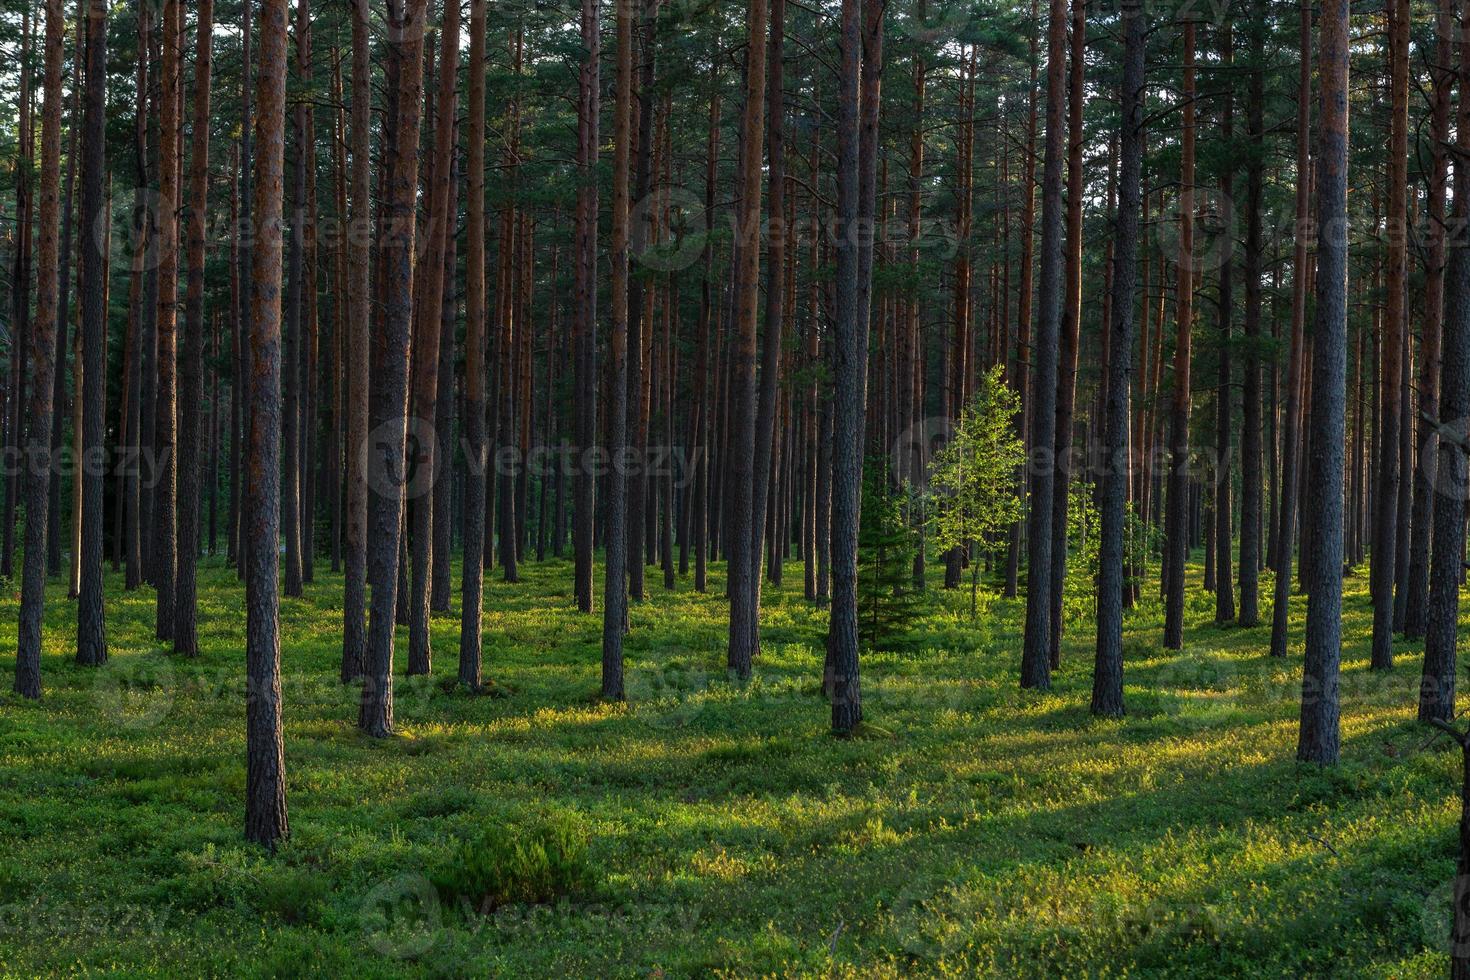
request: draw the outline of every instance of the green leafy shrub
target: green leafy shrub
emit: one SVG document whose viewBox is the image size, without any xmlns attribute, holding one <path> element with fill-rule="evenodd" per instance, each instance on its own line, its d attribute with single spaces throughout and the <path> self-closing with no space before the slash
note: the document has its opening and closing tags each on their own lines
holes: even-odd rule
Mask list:
<svg viewBox="0 0 1470 980">
<path fill-rule="evenodd" d="M 520 822 L 488 826 L 475 837 L 461 842 L 446 864 L 441 865 L 432 876 L 442 898 L 451 901 L 468 900 L 483 914 L 507 903 L 544 903 L 580 890 L 590 883 L 591 873 L 587 857 L 588 833 L 583 823 L 568 812 L 554 811 Z"/>
</svg>

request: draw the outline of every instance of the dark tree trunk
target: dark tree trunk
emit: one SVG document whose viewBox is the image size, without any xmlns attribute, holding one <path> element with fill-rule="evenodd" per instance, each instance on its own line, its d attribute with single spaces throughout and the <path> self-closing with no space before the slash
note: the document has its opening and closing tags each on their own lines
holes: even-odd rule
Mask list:
<svg viewBox="0 0 1470 980">
<path fill-rule="evenodd" d="M 1217 310 L 1219 333 L 1219 348 L 1215 399 L 1216 453 L 1215 484 L 1213 497 L 1216 625 L 1228 624 L 1236 618 L 1231 563 L 1232 537 L 1231 474 L 1233 410 L 1231 353 L 1233 302 L 1233 242 L 1225 244 L 1219 270 L 1219 304 Z M 1233 144 L 1233 95 L 1228 87 L 1222 95 L 1221 137 L 1228 146 Z M 1233 71 L 1233 34 L 1230 21 L 1226 19 L 1220 28 L 1221 61 L 1223 70 Z M 1234 201 L 1234 163 L 1227 157 L 1220 180 L 1222 201 Z"/>
<path fill-rule="evenodd" d="M 207 213 L 209 121 L 213 15 L 213 0 L 200 0 L 196 6 L 197 30 L 189 208 L 187 215 L 187 277 L 184 332 L 180 348 L 179 387 L 180 398 L 178 478 L 179 497 L 175 617 L 173 635 L 175 652 L 192 657 L 198 653 L 196 564 L 200 543 L 200 506 L 203 445 L 202 422 L 203 386 L 205 223 Z"/>
<path fill-rule="evenodd" d="M 765 0 L 752 0 L 747 9 L 748 43 L 746 51 L 744 103 L 740 145 L 735 310 L 732 339 L 731 433 L 728 472 L 728 585 L 730 604 L 727 668 L 741 679 L 750 677 L 758 638 L 755 580 L 760 576 L 760 554 L 756 551 L 754 465 L 757 437 L 756 338 L 759 279 L 761 194 L 760 175 L 763 148 L 767 45 L 765 41 L 768 9 Z"/>
<path fill-rule="evenodd" d="M 1109 349 L 1113 351 L 1106 380 L 1104 449 L 1097 616 L 1097 639 L 1091 705 L 1092 714 L 1116 718 L 1124 713 L 1122 642 L 1126 505 L 1129 474 L 1128 445 L 1129 403 L 1139 228 L 1141 212 L 1141 179 L 1143 148 L 1143 102 L 1145 94 L 1146 24 L 1141 0 L 1131 0 L 1122 10 L 1125 44 L 1123 62 L 1121 155 L 1114 248 Z"/>
<path fill-rule="evenodd" d="M 1317 186 L 1317 228 L 1316 317 L 1314 326 L 1311 430 L 1308 481 L 1313 490 L 1314 511 L 1304 548 L 1311 556 L 1312 579 L 1308 597 L 1298 760 L 1333 765 L 1339 760 L 1338 690 L 1341 643 L 1343 480 L 1346 363 L 1347 197 L 1348 134 L 1349 4 L 1344 0 L 1325 0 L 1319 32 L 1319 76 L 1321 91 Z"/>
<path fill-rule="evenodd" d="M 1406 200 L 1408 121 L 1408 6 L 1406 0 L 1392 0 L 1389 6 L 1391 118 L 1387 202 L 1388 261 L 1386 303 L 1382 336 L 1382 396 L 1379 415 L 1381 427 L 1379 466 L 1374 501 L 1376 512 L 1370 574 L 1370 590 L 1374 610 L 1371 656 L 1372 669 L 1389 670 L 1393 663 L 1395 561 L 1398 550 L 1398 516 L 1401 461 L 1400 457 L 1401 389 L 1405 367 L 1403 354 L 1406 308 Z M 1336 759 L 1335 741 L 1331 747 L 1331 761 Z"/>
<path fill-rule="evenodd" d="M 1032 345 L 1033 357 L 1029 413 L 1030 446 L 1051 448 L 1055 446 L 1056 416 L 1057 354 L 1062 316 L 1063 240 L 1063 155 L 1066 141 L 1066 0 L 1051 0 L 1048 31 L 1046 128 L 1042 188 L 1042 233 L 1038 320 Z M 1047 689 L 1050 683 L 1053 494 L 1055 487 L 1054 467 L 1041 465 L 1031 474 L 1027 534 L 1028 559 L 1026 613 L 1021 670 L 1021 687 Z"/>
<path fill-rule="evenodd" d="M 875 212 L 878 124 L 885 3 L 881 0 L 867 0 L 859 24 L 859 4 L 853 0 L 842 0 L 842 66 L 839 85 L 837 227 L 847 230 L 837 244 L 836 312 L 832 348 L 833 399 L 832 403 L 831 554 L 832 595 L 824 686 L 832 706 L 831 731 L 840 736 L 850 735 L 862 722 L 857 613 L 857 544 L 863 460 L 862 456 L 873 244 L 872 223 Z"/>
<path fill-rule="evenodd" d="M 1263 155 L 1264 128 L 1263 93 L 1264 53 L 1267 14 L 1263 0 L 1253 0 L 1249 32 L 1251 66 L 1248 93 L 1248 130 L 1252 150 L 1246 161 L 1245 307 L 1244 311 L 1245 361 L 1242 388 L 1242 476 L 1239 575 L 1240 600 L 1238 625 L 1252 628 L 1259 623 L 1259 572 L 1261 564 L 1262 486 L 1261 316 Z"/>
<path fill-rule="evenodd" d="M 425 474 L 414 480 L 411 546 L 413 560 L 410 596 L 409 675 L 429 674 L 431 666 L 429 618 L 429 581 L 432 569 L 434 485 L 442 476 L 441 456 L 448 432 L 442 431 L 437 416 L 438 385 L 446 245 L 453 232 L 449 208 L 455 114 L 454 105 L 459 44 L 459 4 L 449 1 L 444 7 L 434 133 L 434 159 L 429 197 L 427 244 L 422 262 L 417 264 L 413 274 L 421 276 L 420 306 L 414 329 L 412 371 L 412 415 L 418 428 L 419 467 L 427 467 Z"/>
<path fill-rule="evenodd" d="M 582 612 L 593 611 L 594 534 L 596 477 L 587 463 L 596 446 L 597 422 L 596 336 L 598 187 L 595 172 L 599 155 L 600 73 L 600 33 L 598 0 L 581 0 L 581 38 L 585 54 L 579 70 L 578 109 L 578 191 L 575 266 L 576 309 L 573 328 L 575 354 L 574 441 L 574 582 L 577 605 Z"/>
<path fill-rule="evenodd" d="M 1417 454 L 1418 465 L 1414 468 L 1413 495 L 1403 629 L 1406 639 L 1418 639 L 1425 633 L 1429 568 L 1430 530 L 1435 502 L 1435 485 L 1438 453 L 1435 427 L 1426 417 L 1438 411 L 1445 266 L 1444 215 L 1449 159 L 1444 147 L 1448 139 L 1451 90 L 1455 80 L 1453 47 L 1455 10 L 1451 0 L 1443 0 L 1437 6 L 1436 28 L 1437 44 L 1431 72 L 1433 87 L 1430 129 L 1431 159 L 1428 181 L 1428 214 L 1424 290 L 1424 317 L 1418 387 Z"/>
<path fill-rule="evenodd" d="M 1063 621 L 1063 604 L 1068 545 L 1068 487 L 1073 477 L 1073 429 L 1082 304 L 1081 290 L 1082 268 L 1083 127 L 1085 44 L 1085 0 L 1072 0 L 1072 28 L 1070 38 L 1064 292 L 1060 325 L 1060 346 L 1057 382 L 1054 475 L 1054 491 L 1052 497 L 1049 657 L 1051 670 L 1060 667 Z"/>
<path fill-rule="evenodd" d="M 155 415 L 153 437 L 156 465 L 153 498 L 153 538 L 152 559 L 156 592 L 156 636 L 161 642 L 173 639 L 177 540 L 177 351 L 178 209 L 179 195 L 179 138 L 181 109 L 180 32 L 178 25 L 181 19 L 178 0 L 166 0 L 163 10 L 160 109 L 160 187 L 157 212 L 158 226 L 158 287 L 156 329 L 157 345 Z"/>
<path fill-rule="evenodd" d="M 1195 22 L 1189 21 L 1184 24 L 1184 83 L 1180 190 L 1178 211 L 1179 237 L 1176 302 L 1176 336 L 1170 418 L 1168 483 L 1163 571 L 1165 607 L 1164 648 L 1176 650 L 1182 648 L 1185 589 L 1185 566 L 1189 550 L 1188 507 L 1190 464 L 1189 422 L 1191 399 L 1190 381 L 1194 283 L 1193 242 L 1195 158 Z"/>
<path fill-rule="evenodd" d="M 367 552 L 369 428 L 370 348 L 370 246 L 368 237 L 371 227 L 370 179 L 371 125 L 369 27 L 366 7 L 353 3 L 351 12 L 352 36 L 351 175 L 351 232 L 343 243 L 348 252 L 347 320 L 344 347 L 347 355 L 346 434 L 346 539 L 344 581 L 344 627 L 341 679 L 344 684 L 359 678 L 364 670 Z"/>
<path fill-rule="evenodd" d="M 422 53 L 426 0 L 408 0 L 405 8 L 390 7 L 389 18 L 396 40 L 390 55 L 390 92 L 397 101 L 392 116 L 388 186 L 383 205 L 384 233 L 379 246 L 383 254 L 385 307 L 383 329 L 374 331 L 373 397 L 375 426 L 369 466 L 371 492 L 368 573 L 372 584 L 369 632 L 363 667 L 364 682 L 358 724 L 361 731 L 378 738 L 393 733 L 392 675 L 393 645 L 398 594 L 404 506 L 403 481 L 406 475 L 406 441 L 409 337 L 412 318 L 414 248 L 422 90 Z"/>
<path fill-rule="evenodd" d="M 1467 418 L 1470 414 L 1470 240 L 1466 234 L 1466 221 L 1470 214 L 1470 166 L 1465 155 L 1470 152 L 1470 100 L 1460 99 L 1457 112 L 1454 204 L 1447 263 L 1444 276 L 1443 356 L 1437 410 L 1444 431 L 1435 440 L 1438 470 L 1432 487 L 1438 496 L 1432 508 L 1433 536 L 1430 558 L 1424 657 L 1417 715 L 1421 721 L 1451 721 L 1455 715 L 1455 705 L 1459 595 L 1464 570 L 1465 502 L 1470 479 L 1467 475 Z M 1460 45 L 1459 79 L 1462 91 L 1470 84 L 1470 52 Z M 1468 858 L 1462 842 L 1462 865 Z"/>
<path fill-rule="evenodd" d="M 252 266 L 250 390 L 252 399 L 247 459 L 242 552 L 246 554 L 247 626 L 247 761 L 245 839 L 274 849 L 278 840 L 288 833 L 281 706 L 278 576 L 280 427 L 281 423 L 281 300 L 282 242 L 278 233 L 254 236 Z M 280 228 L 283 216 L 284 138 L 286 58 L 286 0 L 261 0 L 260 63 L 257 78 L 257 140 L 260 152 L 255 161 L 254 212 L 263 228 Z"/>
<path fill-rule="evenodd" d="M 606 524 L 606 564 L 602 634 L 601 694 L 604 699 L 619 701 L 624 699 L 623 638 L 627 625 L 626 466 L 622 465 L 627 445 L 629 274 L 629 194 L 633 56 L 633 12 L 629 3 L 615 6 L 617 45 L 611 251 L 610 336 L 608 391 L 607 444 L 613 465 L 609 467 Z"/>
<path fill-rule="evenodd" d="M 46 0 L 43 82 L 44 107 L 41 133 L 39 243 L 36 315 L 27 336 L 32 376 L 29 385 L 29 433 L 25 457 L 26 518 L 21 597 L 14 692 L 34 700 L 41 696 L 40 659 L 46 576 L 46 547 L 53 390 L 45 383 L 54 377 L 59 276 L 61 107 L 64 17 L 62 0 Z"/>
<path fill-rule="evenodd" d="M 1299 231 L 1294 240 L 1292 317 L 1285 385 L 1287 396 L 1284 410 L 1279 514 L 1270 654 L 1275 657 L 1286 657 L 1293 561 L 1297 523 L 1296 516 L 1301 406 L 1301 390 L 1303 386 L 1304 332 L 1309 257 L 1307 235 Z M 1298 179 L 1296 190 L 1296 228 L 1304 229 L 1307 222 L 1311 166 L 1309 157 L 1311 69 L 1311 4 L 1303 0 L 1299 15 L 1299 68 L 1296 159 Z"/>
</svg>

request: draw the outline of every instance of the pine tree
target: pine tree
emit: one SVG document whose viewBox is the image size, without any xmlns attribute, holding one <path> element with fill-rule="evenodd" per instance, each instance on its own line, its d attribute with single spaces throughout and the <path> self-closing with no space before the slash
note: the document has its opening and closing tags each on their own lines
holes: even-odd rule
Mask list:
<svg viewBox="0 0 1470 980">
<path fill-rule="evenodd" d="M 907 518 L 907 484 L 895 486 L 888 477 L 887 459 L 874 453 L 865 459 L 858 538 L 858 601 L 859 637 L 862 643 L 871 649 L 891 649 L 905 634 L 919 612 L 923 594 L 913 587 L 912 568 L 916 535 Z"/>
</svg>

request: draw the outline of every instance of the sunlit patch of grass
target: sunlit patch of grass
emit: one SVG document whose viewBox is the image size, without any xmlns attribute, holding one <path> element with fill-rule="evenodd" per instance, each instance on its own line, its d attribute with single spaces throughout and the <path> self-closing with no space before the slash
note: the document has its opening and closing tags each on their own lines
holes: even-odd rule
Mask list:
<svg viewBox="0 0 1470 980">
<path fill-rule="evenodd" d="M 1413 723 L 1419 655 L 1403 644 L 1393 673 L 1368 671 L 1366 576 L 1349 577 L 1344 604 L 1343 765 L 1326 772 L 1294 763 L 1304 600 L 1293 596 L 1291 656 L 1268 657 L 1270 579 L 1263 581 L 1262 627 L 1219 629 L 1193 566 L 1184 651 L 1164 650 L 1153 575 L 1125 633 L 1126 718 L 1104 722 L 1088 716 L 1093 623 L 1071 621 L 1051 692 L 1022 691 L 1016 683 L 1024 605 L 988 580 L 986 610 L 971 620 L 967 594 L 940 590 L 902 649 L 864 655 L 865 738 L 833 740 L 820 687 L 826 612 L 803 600 L 799 562 L 764 597 L 762 652 L 749 682 L 727 677 L 723 565 L 713 566 L 709 594 L 650 575 L 646 600 L 632 603 L 626 650 L 628 703 L 603 703 L 599 691 L 600 618 L 575 612 L 569 562 L 525 563 L 517 586 L 487 576 L 484 673 L 496 696 L 472 697 L 454 686 L 459 610 L 432 619 L 433 676 L 404 678 L 399 631 L 398 738 L 376 743 L 355 732 L 356 688 L 339 684 L 341 581 L 321 562 L 305 597 L 282 602 L 283 695 L 292 837 L 274 858 L 243 844 L 243 592 L 230 567 L 216 557 L 201 566 L 200 657 L 185 661 L 153 641 L 153 594 L 108 576 L 110 667 L 91 671 L 72 664 L 75 607 L 55 583 L 47 611 L 41 704 L 0 694 L 0 923 L 0 975 L 116 970 L 140 974 L 785 975 L 887 977 L 922 975 L 1434 975 L 1445 971 L 1438 892 L 1453 874 L 1459 756 Z M 429 878 L 466 843 L 542 814 L 556 804 L 585 831 L 588 875 L 575 889 L 481 914 L 440 893 Z M 1 649 L 14 650 L 15 595 L 0 595 Z M 380 906 L 393 908 L 406 928 L 386 929 Z"/>
</svg>

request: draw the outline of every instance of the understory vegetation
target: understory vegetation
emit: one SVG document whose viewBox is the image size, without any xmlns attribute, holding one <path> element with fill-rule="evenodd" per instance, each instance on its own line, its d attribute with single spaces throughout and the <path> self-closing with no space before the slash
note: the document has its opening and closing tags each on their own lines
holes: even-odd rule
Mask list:
<svg viewBox="0 0 1470 980">
<path fill-rule="evenodd" d="M 1163 651 L 1155 599 L 1125 621 L 1126 718 L 1090 718 L 1091 619 L 1072 621 L 1050 692 L 1022 691 L 1015 683 L 1023 605 L 996 592 L 977 623 L 964 590 L 934 593 L 902 650 L 864 654 L 864 727 L 856 738 L 834 741 L 820 687 L 826 616 L 790 587 L 765 589 L 762 652 L 748 684 L 726 680 L 724 566 L 714 566 L 709 594 L 653 589 L 627 639 L 627 704 L 598 700 L 600 617 L 576 614 L 566 563 L 526 563 L 515 587 L 488 577 L 486 693 L 472 696 L 453 684 L 459 612 L 433 620 L 435 674 L 394 678 L 398 736 L 376 741 L 355 730 L 357 687 L 340 685 L 341 578 L 322 573 L 306 598 L 282 600 L 282 659 L 291 833 L 275 857 L 239 839 L 245 775 L 242 593 L 231 569 L 212 559 L 201 568 L 199 658 L 185 661 L 156 648 L 151 593 L 107 588 L 111 661 L 101 670 L 75 666 L 64 583 L 46 602 L 46 699 L 35 703 L 5 692 L 0 717 L 1 975 L 97 972 L 251 976 L 691 976 L 1135 975 L 1426 976 L 1445 972 L 1458 800 L 1459 750 L 1414 722 L 1419 657 L 1405 647 L 1392 673 L 1368 671 L 1371 614 L 1364 575 L 1346 579 L 1342 764 L 1332 769 L 1295 763 L 1301 662 L 1267 656 L 1266 629 L 1215 628 L 1210 594 L 1192 590 L 1183 651 Z M 15 624 L 15 595 L 6 596 L 0 621 Z"/>
</svg>

